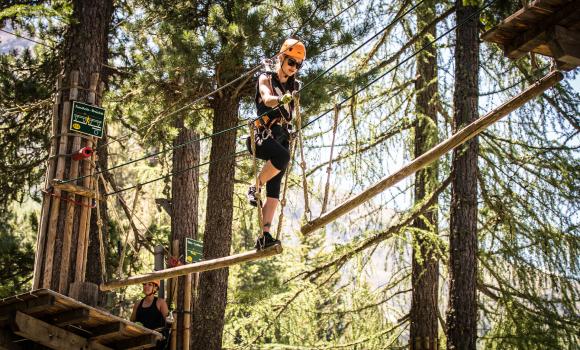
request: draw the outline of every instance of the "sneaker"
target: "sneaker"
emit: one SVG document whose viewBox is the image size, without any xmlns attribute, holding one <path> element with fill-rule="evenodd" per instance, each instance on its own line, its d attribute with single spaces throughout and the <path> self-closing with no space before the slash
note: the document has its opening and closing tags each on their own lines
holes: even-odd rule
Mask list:
<svg viewBox="0 0 580 350">
<path fill-rule="evenodd" d="M 260 191 L 256 189 L 256 186 L 253 186 L 253 185 L 249 187 L 247 195 L 248 202 L 253 206 L 256 207 L 260 201 L 261 204 L 261 202 L 259 196 Z"/>
<path fill-rule="evenodd" d="M 263 234 L 259 237 L 258 237 L 256 242 L 255 247 L 258 250 L 262 250 L 268 247 L 281 243 L 280 240 L 273 238 L 269 232 L 263 232 Z"/>
</svg>

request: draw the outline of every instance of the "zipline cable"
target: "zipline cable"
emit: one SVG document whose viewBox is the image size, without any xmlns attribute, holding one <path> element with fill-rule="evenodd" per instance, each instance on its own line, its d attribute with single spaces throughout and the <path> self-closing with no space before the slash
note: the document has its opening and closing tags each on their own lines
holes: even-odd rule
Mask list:
<svg viewBox="0 0 580 350">
<path fill-rule="evenodd" d="M 478 15 L 484 10 L 493 4 L 496 0 L 491 0 L 486 4 L 466 18 L 465 20 L 458 24 L 457 24 L 422 47 L 414 53 L 403 60 L 396 65 L 355 92 L 349 96 L 345 98 L 337 104 L 340 106 L 360 93 L 365 90 L 378 81 L 420 53 L 429 47 L 437 41 L 448 34 L 466 23 L 470 20 L 476 15 Z M 315 118 L 302 126 L 300 127 L 304 129 L 321 118 L 326 115 L 333 110 L 329 110 Z"/>
<path fill-rule="evenodd" d="M 411 59 L 454 30 L 463 25 L 473 18 L 474 16 L 479 14 L 493 4 L 496 0 L 492 0 L 466 18 L 465 20 L 457 24 L 433 40 L 423 46 L 414 53 L 383 74 L 338 103 L 337 105 L 340 106 L 381 79 L 385 76 Z M 122 192 L 142 185 L 151 183 L 201 166 L 227 159 L 233 157 L 237 157 L 247 152 L 245 151 L 240 151 L 228 156 L 227 156 L 182 170 L 178 172 L 168 174 L 164 176 L 142 183 L 119 190 L 112 193 L 108 193 L 104 195 L 110 195 Z M 327 114 L 335 109 L 330 109 L 304 125 L 299 129 L 304 129 Z M 222 133 L 228 131 L 230 129 L 221 131 Z M 240 127 L 238 126 L 233 128 Z"/>
<path fill-rule="evenodd" d="M 196 168 L 210 164 L 217 163 L 224 160 L 232 158 L 236 158 L 241 155 L 242 155 L 248 152 L 244 150 L 245 151 L 240 151 L 217 159 L 199 164 L 177 171 L 161 176 L 157 178 L 153 179 L 124 188 L 109 193 L 103 194 L 106 196 L 117 194 L 135 188 L 145 185 L 180 174 Z"/>
<path fill-rule="evenodd" d="M 131 132 L 121 136 L 111 141 L 97 147 L 96 149 L 100 149 L 109 145 L 128 138 L 135 132 L 151 126 L 176 114 L 200 102 L 234 84 L 252 75 L 261 69 L 264 65 L 265 59 L 264 61 L 256 65 L 248 71 L 231 81 L 223 85 L 185 105 L 176 110 L 164 115 L 158 115 L 153 122 L 142 126 Z M 324 27 L 329 23 L 334 20 L 337 16 L 335 16 L 324 22 L 320 27 Z M 338 14 L 344 13 L 348 9 L 360 1 L 361 0 L 356 0 L 349 6 Z M 277 53 L 268 59 L 270 60 L 274 59 L 274 58 L 281 53 Z M 295 44 L 290 46 L 284 51 L 282 53 L 292 48 Z M 103 171 L 109 170 L 107 169 Z"/>
<path fill-rule="evenodd" d="M 98 173 L 109 171 L 147 159 L 165 153 L 182 148 L 193 143 L 206 140 L 225 133 L 239 129 L 245 126 L 247 123 L 242 123 L 237 125 L 200 138 L 190 140 L 175 146 L 156 152 L 144 155 L 144 156 L 101 170 Z M 299 93 L 308 87 L 314 82 L 329 72 L 369 42 L 399 21 L 411 11 L 424 2 L 426 0 L 421 0 L 421 1 L 402 14 L 393 19 L 390 23 L 363 43 L 350 52 L 341 59 L 300 88 L 297 92 Z M 213 93 L 209 93 L 191 103 L 186 105 L 164 117 L 163 119 L 188 107 L 204 98 L 208 97 Z M 82 179 L 88 175 L 61 181 L 59 183 L 68 183 Z M 122 140 L 126 135 L 98 147 L 99 148 Z M 269 112 L 265 112 L 252 121 L 256 121 Z M 262 67 L 262 64 L 252 69 L 255 70 Z M 243 77 L 242 76 L 228 84 L 230 84 Z M 139 130 L 149 125 L 146 125 L 136 130 Z M 226 84 L 219 89 L 226 88 Z"/>
<path fill-rule="evenodd" d="M 472 14 L 462 22 L 456 25 L 430 42 L 426 44 L 410 56 L 405 59 L 386 72 L 340 102 L 335 105 L 340 106 L 372 85 L 388 74 L 408 61 L 451 32 L 466 23 L 474 16 L 479 14 L 497 0 L 493 0 Z M 105 194 L 108 195 L 113 194 L 129 190 L 138 186 L 144 185 L 156 181 L 161 180 L 176 174 L 171 173 L 164 176 L 152 180 L 119 190 L 115 192 Z M 324 113 L 307 123 L 301 126 L 300 130 L 307 127 L 335 109 L 329 109 Z M 236 157 L 247 152 L 245 151 L 240 151 L 233 154 L 213 161 L 214 162 L 218 162 L 223 159 L 227 159 L 231 157 Z M 179 171 L 179 173 L 199 167 L 210 163 L 209 161 L 205 163 L 201 164 Z M 241 126 L 237 126 L 229 129 L 223 130 L 220 132 L 226 132 Z M 211 137 L 211 135 L 206 137 L 206 138 Z M 357 50 L 361 48 L 358 46 Z"/>
</svg>

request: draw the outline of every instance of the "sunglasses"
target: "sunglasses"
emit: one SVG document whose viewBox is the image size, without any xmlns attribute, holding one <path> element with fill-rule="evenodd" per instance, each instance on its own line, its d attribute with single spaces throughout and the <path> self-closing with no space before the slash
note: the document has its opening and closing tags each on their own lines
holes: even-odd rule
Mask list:
<svg viewBox="0 0 580 350">
<path fill-rule="evenodd" d="M 294 59 L 292 58 L 288 58 L 287 60 L 287 64 L 291 67 L 296 67 L 296 69 L 300 69 L 303 63 L 304 62 L 298 62 Z"/>
</svg>

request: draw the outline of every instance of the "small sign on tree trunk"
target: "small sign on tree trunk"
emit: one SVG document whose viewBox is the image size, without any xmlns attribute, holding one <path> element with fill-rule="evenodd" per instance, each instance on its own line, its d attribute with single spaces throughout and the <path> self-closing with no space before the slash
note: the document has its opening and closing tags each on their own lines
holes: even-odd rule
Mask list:
<svg viewBox="0 0 580 350">
<path fill-rule="evenodd" d="M 103 133 L 105 121 L 105 110 L 102 108 L 88 104 L 76 101 L 73 101 L 69 130 L 74 132 L 96 137 L 101 138 L 103 137 Z"/>
<path fill-rule="evenodd" d="M 192 263 L 201 261 L 203 256 L 203 242 L 195 240 L 191 238 L 186 238 L 186 252 L 185 257 L 186 263 Z"/>
</svg>

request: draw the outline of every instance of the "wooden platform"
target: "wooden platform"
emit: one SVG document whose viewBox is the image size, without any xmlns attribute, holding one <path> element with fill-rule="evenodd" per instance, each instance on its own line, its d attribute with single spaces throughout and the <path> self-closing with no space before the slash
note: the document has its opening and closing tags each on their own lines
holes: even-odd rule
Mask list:
<svg viewBox="0 0 580 350">
<path fill-rule="evenodd" d="M 536 0 L 504 20 L 497 26 L 482 35 L 484 41 L 496 43 L 502 47 L 506 56 L 512 59 L 520 58 L 529 52 L 532 52 L 555 58 L 560 69 L 567 70 L 580 66 L 580 0 Z"/>
<path fill-rule="evenodd" d="M 157 340 L 162 338 L 161 334 L 138 325 L 126 320 L 89 306 L 68 297 L 47 289 L 40 289 L 32 292 L 19 295 L 0 300 L 0 349 L 96 349 L 100 350 L 113 349 L 142 349 L 154 347 Z"/>
</svg>

